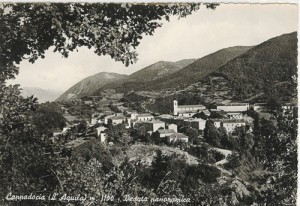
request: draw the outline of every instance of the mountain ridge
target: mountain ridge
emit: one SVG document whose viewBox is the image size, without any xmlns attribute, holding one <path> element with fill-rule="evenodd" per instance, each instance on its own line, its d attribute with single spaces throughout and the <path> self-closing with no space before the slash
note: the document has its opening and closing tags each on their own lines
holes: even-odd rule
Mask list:
<svg viewBox="0 0 300 206">
<path fill-rule="evenodd" d="M 127 77 L 127 75 L 114 73 L 110 72 L 101 72 L 94 75 L 85 78 L 77 83 L 71 87 L 58 98 L 54 101 L 61 101 L 74 99 L 83 97 L 84 96 L 92 95 L 95 91 L 103 86 L 108 83 L 115 81 L 121 80 Z"/>
</svg>

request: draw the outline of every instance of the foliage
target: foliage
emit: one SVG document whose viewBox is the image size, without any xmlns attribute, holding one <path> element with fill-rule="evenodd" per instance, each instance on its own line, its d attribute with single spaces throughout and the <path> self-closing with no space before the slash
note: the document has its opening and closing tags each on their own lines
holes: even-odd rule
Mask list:
<svg viewBox="0 0 300 206">
<path fill-rule="evenodd" d="M 108 137 L 108 141 L 114 142 L 115 143 L 119 143 L 125 146 L 125 145 L 129 144 L 132 140 L 132 138 L 130 136 L 129 131 L 125 128 L 125 124 L 119 124 L 115 125 L 109 125 L 108 128 L 107 133 Z"/>
<path fill-rule="evenodd" d="M 272 172 L 269 176 L 265 184 L 267 185 L 266 189 L 263 193 L 262 198 L 262 202 L 267 204 L 296 205 L 297 179 L 297 145 L 296 141 L 297 135 L 297 127 L 293 126 L 297 124 L 297 114 L 280 119 L 281 123 L 285 125 L 285 127 L 279 127 L 279 131 L 277 133 L 270 136 L 262 136 L 264 144 L 263 144 L 260 157 L 264 159 L 264 165 L 268 170 Z M 270 138 L 272 139 L 270 142 Z"/>
<path fill-rule="evenodd" d="M 0 83 L 1 87 L 0 94 L 1 98 L 1 107 L 3 118 L 0 122 L 0 165 L 1 169 L 0 174 L 1 177 L 0 182 L 0 192 L 1 196 L 13 190 L 15 193 L 21 193 L 25 191 L 40 192 L 46 190 L 50 192 L 55 190 L 58 183 L 54 170 L 54 162 L 52 157 L 45 154 L 45 150 L 50 146 L 41 137 L 32 121 L 31 113 L 37 110 L 37 103 L 34 97 L 24 98 L 19 95 L 20 93 L 18 86 L 6 86 Z M 1 197 L 0 204 L 6 205 Z"/>
<path fill-rule="evenodd" d="M 226 159 L 228 160 L 228 162 L 224 164 L 224 167 L 227 169 L 234 169 L 240 166 L 240 154 L 236 152 L 234 152 L 230 155 L 228 155 Z"/>
<path fill-rule="evenodd" d="M 94 48 L 94 52 L 99 55 L 109 55 L 117 61 L 121 61 L 126 65 L 135 62 L 137 55 L 134 50 L 139 44 L 143 34 L 148 35 L 152 35 L 155 29 L 161 26 L 160 20 L 163 18 L 169 20 L 170 15 L 176 15 L 180 17 L 184 17 L 199 9 L 200 4 L 115 4 L 87 4 L 74 3 L 64 4 L 51 3 L 47 4 L 3 4 L 0 10 L 3 28 L 1 34 L 4 43 L 1 47 L 5 53 L 2 57 L 5 66 L 9 62 L 19 63 L 26 55 L 30 62 L 34 62 L 39 57 L 44 58 L 44 53 L 50 46 L 54 46 L 54 51 L 60 52 L 63 56 L 67 57 L 70 51 L 74 51 L 78 47 L 85 46 L 89 48 Z M 206 4 L 210 8 L 215 8 L 215 4 Z"/>
<path fill-rule="evenodd" d="M 197 129 L 193 128 L 185 128 L 183 132 L 189 137 L 189 142 L 191 142 L 191 144 L 199 144 L 199 137 L 198 139 L 199 134 Z"/>
<path fill-rule="evenodd" d="M 52 133 L 56 130 L 62 130 L 65 125 L 66 125 L 66 121 L 62 114 L 62 112 L 60 108 L 53 104 L 49 103 L 45 103 L 45 104 L 40 105 L 38 109 L 34 111 L 32 119 L 33 123 L 36 127 L 41 136 L 43 134 L 48 135 L 52 135 Z"/>
<path fill-rule="evenodd" d="M 218 151 L 214 149 L 210 150 L 209 152 L 215 160 L 217 162 L 223 159 L 225 159 L 225 155 Z"/>
</svg>

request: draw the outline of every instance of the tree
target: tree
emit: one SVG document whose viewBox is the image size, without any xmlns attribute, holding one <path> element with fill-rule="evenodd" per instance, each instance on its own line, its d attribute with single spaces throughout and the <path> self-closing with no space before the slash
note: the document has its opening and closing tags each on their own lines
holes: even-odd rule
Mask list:
<svg viewBox="0 0 300 206">
<path fill-rule="evenodd" d="M 57 129 L 62 130 L 65 125 L 66 125 L 66 121 L 62 114 L 62 112 L 58 107 L 54 105 L 49 103 L 45 103 L 40 106 L 37 110 L 33 112 L 33 123 L 36 127 L 38 132 L 40 132 L 40 135 L 52 135 L 53 131 Z"/>
<path fill-rule="evenodd" d="M 45 52 L 51 47 L 66 57 L 71 52 L 82 46 L 93 48 L 96 55 L 108 55 L 115 60 L 123 62 L 127 66 L 137 61 L 137 54 L 135 50 L 144 35 L 152 35 L 155 29 L 161 26 L 161 19 L 169 20 L 170 16 L 174 15 L 184 17 L 199 9 L 201 4 L 98 4 L 79 3 L 59 4 L 54 3 L 38 4 L 14 3 L 16 4 L 0 4 L 0 36 L 1 40 L 0 49 L 0 112 L 4 119 L 0 124 L 0 162 L 1 170 L 0 175 L 5 178 L 0 181 L 1 196 L 12 190 L 21 193 L 25 191 L 41 191 L 45 189 L 49 192 L 60 189 L 55 166 L 55 158 L 46 156 L 44 151 L 47 146 L 36 131 L 33 123 L 32 112 L 37 109 L 37 102 L 34 97 L 24 98 L 20 97 L 20 90 L 17 85 L 11 86 L 6 86 L 6 80 L 13 79 L 19 72 L 17 64 L 26 59 L 33 63 L 39 58 L 44 58 Z M 70 172 L 67 167 L 60 175 L 66 180 Z M 207 8 L 215 9 L 216 4 L 205 4 Z M 92 177 L 83 172 L 81 174 L 87 178 Z M 93 162 L 89 161 L 85 166 L 88 167 Z M 81 179 L 76 174 L 74 180 Z M 80 184 L 76 186 L 85 185 L 80 182 L 72 181 Z M 0 204 L 6 205 L 1 198 Z M 81 187 L 75 188 L 81 191 Z"/>
<path fill-rule="evenodd" d="M 215 146 L 220 146 L 220 144 L 219 133 L 212 120 L 207 120 L 206 123 L 204 131 L 204 139 L 209 143 Z"/>
<path fill-rule="evenodd" d="M 265 138 L 270 141 L 264 141 L 263 149 L 261 150 L 266 159 L 263 163 L 267 170 L 271 172 L 268 176 L 265 183 L 267 189 L 263 191 L 261 202 L 265 204 L 270 205 L 296 205 L 297 181 L 297 135 L 297 127 L 294 127 L 293 124 L 297 125 L 297 115 L 292 117 L 292 119 L 288 117 L 281 119 L 281 124 L 285 124 L 287 126 L 282 129 L 282 128 L 275 134 L 261 138 Z"/>
<path fill-rule="evenodd" d="M 162 19 L 169 21 L 170 16 L 175 15 L 181 17 L 185 17 L 200 8 L 201 3 L 183 4 L 116 4 L 112 3 L 100 4 L 77 3 L 61 4 L 54 3 L 40 4 L 18 4 L 2 4 L 0 8 L 0 16 L 2 20 L 0 34 L 2 38 L 1 51 L 1 62 L 7 67 L 4 72 L 10 75 L 15 74 L 13 63 L 19 63 L 25 58 L 32 62 L 36 60 L 40 57 L 44 58 L 45 51 L 54 45 L 54 51 L 60 52 L 64 57 L 68 57 L 69 53 L 82 46 L 90 48 L 94 47 L 94 52 L 99 55 L 108 55 L 117 61 L 121 61 L 127 66 L 137 60 L 137 53 L 134 51 L 139 44 L 143 34 L 146 35 L 152 35 L 155 29 L 163 24 L 159 21 Z M 215 9 L 217 4 L 205 4 L 206 8 Z"/>
<path fill-rule="evenodd" d="M 199 144 L 199 140 L 198 136 L 199 134 L 197 129 L 193 128 L 185 128 L 184 132 L 189 138 L 189 142 L 191 142 L 193 144 Z"/>
</svg>

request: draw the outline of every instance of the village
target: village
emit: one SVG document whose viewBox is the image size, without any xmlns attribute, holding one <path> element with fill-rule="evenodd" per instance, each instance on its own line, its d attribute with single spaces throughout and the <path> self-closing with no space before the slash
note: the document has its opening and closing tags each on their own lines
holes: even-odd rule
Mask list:
<svg viewBox="0 0 300 206">
<path fill-rule="evenodd" d="M 273 122 L 276 126 L 276 119 L 272 114 L 268 112 L 267 104 L 263 103 L 252 104 L 246 103 L 234 102 L 223 104 L 217 104 L 215 109 L 209 109 L 202 105 L 180 105 L 177 100 L 173 100 L 173 110 L 172 114 L 142 113 L 126 108 L 119 103 L 109 104 L 104 112 L 95 112 L 86 120 L 82 120 L 79 124 L 77 118 L 68 113 L 68 109 L 62 105 L 64 116 L 69 124 L 62 130 L 58 130 L 53 133 L 52 141 L 55 142 L 67 134 L 73 128 L 84 122 L 85 127 L 80 134 L 76 134 L 76 137 L 70 138 L 65 144 L 65 148 L 72 150 L 88 141 L 92 138 L 95 138 L 103 144 L 113 145 L 118 141 L 113 135 L 112 131 L 122 128 L 119 135 L 128 136 L 134 135 L 136 137 L 129 137 L 128 143 L 140 142 L 162 145 L 169 145 L 184 150 L 180 145 L 190 146 L 200 142 L 205 142 L 204 137 L 205 130 L 208 121 L 212 122 L 216 129 L 225 128 L 226 133 L 234 139 L 239 138 L 237 134 L 239 129 L 243 129 L 246 133 L 253 134 L 254 118 L 248 115 L 249 110 L 259 113 L 261 117 Z M 293 104 L 287 104 L 281 107 L 285 113 L 290 113 L 293 109 Z M 227 152 L 221 148 L 216 148 L 226 156 L 232 152 Z M 96 101 L 81 101 L 85 104 L 90 105 Z"/>
</svg>

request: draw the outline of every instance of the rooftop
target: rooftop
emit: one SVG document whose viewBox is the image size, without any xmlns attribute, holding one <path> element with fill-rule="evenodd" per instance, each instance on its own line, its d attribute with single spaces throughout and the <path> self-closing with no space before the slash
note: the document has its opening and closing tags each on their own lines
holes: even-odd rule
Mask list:
<svg viewBox="0 0 300 206">
<path fill-rule="evenodd" d="M 173 116 L 168 114 L 164 114 L 157 116 L 160 118 L 164 118 L 168 119 L 173 118 Z"/>
<path fill-rule="evenodd" d="M 222 122 L 225 123 L 245 123 L 245 120 L 243 119 L 223 119 Z"/>
<path fill-rule="evenodd" d="M 225 104 L 217 104 L 217 106 L 246 106 L 250 104 L 247 103 L 229 103 Z"/>
<path fill-rule="evenodd" d="M 206 120 L 200 118 L 196 118 L 191 121 L 193 122 L 205 122 Z"/>
<path fill-rule="evenodd" d="M 221 122 L 221 120 L 219 119 L 209 119 L 212 120 L 214 122 Z"/>
<path fill-rule="evenodd" d="M 197 113 L 197 110 L 190 110 L 188 111 L 179 111 L 177 112 L 181 114 L 188 113 Z"/>
<path fill-rule="evenodd" d="M 151 124 L 158 123 L 165 123 L 165 122 L 158 120 L 153 119 L 153 120 L 144 121 L 144 123 L 153 123 Z"/>
<path fill-rule="evenodd" d="M 189 137 L 181 133 L 175 133 L 171 135 L 170 138 L 182 139 L 183 138 L 187 138 Z"/>
<path fill-rule="evenodd" d="M 116 119 L 114 120 L 122 119 L 122 120 L 126 118 L 123 116 L 115 116 L 110 118 L 111 119 Z"/>
<path fill-rule="evenodd" d="M 178 105 L 178 108 L 193 107 L 196 108 L 202 107 L 200 108 L 205 108 L 205 106 L 201 105 Z"/>
<path fill-rule="evenodd" d="M 149 116 L 153 117 L 154 116 L 149 113 L 143 113 L 145 114 L 140 114 L 136 116 L 139 117 L 151 117 Z"/>
<path fill-rule="evenodd" d="M 176 132 L 172 129 L 158 129 L 157 132 L 158 130 L 159 134 L 169 134 L 174 133 Z"/>
</svg>

